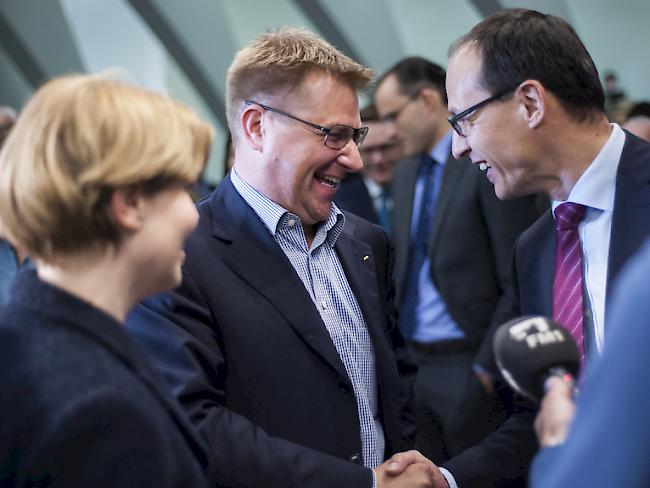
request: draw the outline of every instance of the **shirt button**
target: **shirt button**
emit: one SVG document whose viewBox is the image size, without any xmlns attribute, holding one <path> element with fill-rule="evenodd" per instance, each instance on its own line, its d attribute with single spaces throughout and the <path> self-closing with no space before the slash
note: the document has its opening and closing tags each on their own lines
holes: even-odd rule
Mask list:
<svg viewBox="0 0 650 488">
<path fill-rule="evenodd" d="M 296 221 L 292 219 L 288 221 L 288 226 L 293 227 L 295 225 Z"/>
<path fill-rule="evenodd" d="M 323 299 L 321 302 L 321 306 L 322 310 L 326 310 L 327 309 L 327 305 L 326 300 Z"/>
</svg>

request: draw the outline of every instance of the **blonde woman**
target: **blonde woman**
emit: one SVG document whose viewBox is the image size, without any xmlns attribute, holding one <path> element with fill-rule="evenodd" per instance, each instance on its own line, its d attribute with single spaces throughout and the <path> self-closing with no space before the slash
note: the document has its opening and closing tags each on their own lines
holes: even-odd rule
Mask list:
<svg viewBox="0 0 650 488">
<path fill-rule="evenodd" d="M 207 484 L 208 471 L 206 453 L 182 412 L 144 356 L 129 338 L 122 325 L 130 307 L 146 296 L 180 284 L 184 242 L 197 223 L 197 212 L 185 188 L 196 180 L 205 164 L 212 138 L 211 128 L 185 107 L 161 95 L 115 81 L 89 76 L 73 76 L 53 80 L 41 88 L 27 104 L 0 154 L 0 220 L 10 241 L 26 250 L 36 267 L 21 271 L 11 287 L 7 304 L 0 312 L 0 374 L 3 382 L 0 391 L 0 486 L 40 486 L 199 487 Z"/>
</svg>

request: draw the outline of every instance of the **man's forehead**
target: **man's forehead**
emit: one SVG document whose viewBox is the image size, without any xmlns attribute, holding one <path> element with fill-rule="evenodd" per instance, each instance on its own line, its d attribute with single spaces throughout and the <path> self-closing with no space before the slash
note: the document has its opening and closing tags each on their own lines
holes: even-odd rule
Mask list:
<svg viewBox="0 0 650 488">
<path fill-rule="evenodd" d="M 359 101 L 356 89 L 344 80 L 329 73 L 321 70 L 312 70 L 305 77 L 294 89 L 286 92 L 276 98 L 275 103 L 302 116 L 325 126 L 340 124 L 358 126 L 359 120 Z"/>
<path fill-rule="evenodd" d="M 382 122 L 374 121 L 363 124 L 369 126 L 369 131 L 362 147 L 367 149 L 372 147 L 386 144 L 393 138 L 394 132 L 393 128 L 388 123 Z"/>
<path fill-rule="evenodd" d="M 407 95 L 401 92 L 398 80 L 395 74 L 390 74 L 380 83 L 375 93 L 375 102 L 377 105 L 393 103 L 407 96 Z"/>
<path fill-rule="evenodd" d="M 476 48 L 470 44 L 466 44 L 457 49 L 452 56 L 450 60 L 447 72 L 446 86 L 450 111 L 455 111 L 461 107 L 454 106 L 458 103 L 461 103 L 463 98 L 472 92 L 481 90 L 480 82 L 481 70 L 481 58 L 480 54 Z"/>
</svg>

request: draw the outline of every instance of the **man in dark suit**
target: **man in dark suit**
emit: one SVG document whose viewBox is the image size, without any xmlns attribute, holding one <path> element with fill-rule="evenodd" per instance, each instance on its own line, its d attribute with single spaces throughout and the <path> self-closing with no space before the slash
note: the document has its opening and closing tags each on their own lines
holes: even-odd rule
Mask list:
<svg viewBox="0 0 650 488">
<path fill-rule="evenodd" d="M 362 123 L 369 128 L 368 135 L 360 149 L 362 159 L 364 167 L 362 172 L 348 175 L 340 184 L 335 201 L 341 209 L 350 211 L 367 220 L 383 227 L 387 232 L 391 232 L 393 201 L 390 188 L 396 164 L 403 157 L 403 150 L 398 138 L 394 125 L 379 121 L 376 109 L 372 104 L 361 111 Z"/>
<path fill-rule="evenodd" d="M 647 462 L 650 452 L 650 429 L 644 428 L 650 405 L 650 393 L 642 386 L 647 379 L 650 358 L 647 353 L 647 345 L 650 340 L 650 328 L 648 324 L 650 312 L 650 242 L 648 240 L 639 253 L 629 260 L 617 281 L 608 314 L 607 348 L 586 379 L 574 407 L 572 386 L 556 378 L 544 399 L 535 426 L 542 446 L 531 469 L 531 486 L 535 488 L 570 486 L 606 487 L 621 486 L 632 488 L 646 488 L 650 479 L 650 467 Z"/>
<path fill-rule="evenodd" d="M 436 461 L 447 459 L 479 441 L 497 426 L 499 409 L 495 404 L 489 379 L 475 368 L 475 357 L 482 347 L 492 347 L 485 333 L 492 323 L 499 324 L 511 317 L 512 303 L 510 263 L 512 247 L 519 234 L 539 216 L 532 197 L 504 203 L 496 198 L 492 186 L 468 160 L 455 161 L 451 155 L 451 130 L 447 121 L 445 71 L 439 66 L 423 58 L 406 58 L 387 71 L 379 81 L 375 95 L 375 102 L 381 117 L 394 125 L 409 157 L 399 163 L 392 186 L 394 223 L 393 238 L 396 259 L 395 274 L 401 329 L 408 340 L 419 366 L 415 389 L 418 409 L 418 449 Z M 477 375 L 485 381 L 486 390 Z"/>
<path fill-rule="evenodd" d="M 635 252 L 650 233 L 650 224 L 642 217 L 650 208 L 650 146 L 607 120 L 604 111 L 604 97 L 598 74 L 591 57 L 571 26 L 558 17 L 522 9 L 515 9 L 494 14 L 476 26 L 452 47 L 447 79 L 451 125 L 454 129 L 452 149 L 456 158 L 467 157 L 485 170 L 499 198 L 512 198 L 541 191 L 553 200 L 552 209 L 521 236 L 516 246 L 514 265 L 520 313 L 551 315 L 571 331 L 587 359 L 599 353 L 603 346 L 606 328 L 605 311 L 611 284 L 626 260 Z M 530 415 L 521 411 L 508 420 L 500 430 L 476 448 L 458 457 L 466 464 L 468 457 L 496 456 L 512 467 L 525 464 L 521 458 L 508 460 L 500 454 L 499 445 L 519 445 L 521 452 L 530 453 Z M 449 470 L 454 474 L 454 463 L 448 463 Z M 488 368 L 491 358 L 487 357 L 483 363 Z"/>
<path fill-rule="evenodd" d="M 228 74 L 227 116 L 236 149 L 234 169 L 209 198 L 199 202 L 199 226 L 187 243 L 182 285 L 175 292 L 150 300 L 130 317 L 128 327 L 156 361 L 207 443 L 217 464 L 217 476 L 228 487 L 357 487 L 424 486 L 445 481 L 439 469 L 413 452 L 406 457 L 422 462 L 410 464 L 400 475 L 389 474 L 385 458 L 409 448 L 412 434 L 407 406 L 409 386 L 401 383 L 398 365 L 392 350 L 394 343 L 390 251 L 386 234 L 380 228 L 339 210 L 332 202 L 342 178 L 362 168 L 358 147 L 367 133 L 360 123 L 357 90 L 369 83 L 371 72 L 314 35 L 300 30 L 283 30 L 260 36 L 237 54 Z"/>
</svg>

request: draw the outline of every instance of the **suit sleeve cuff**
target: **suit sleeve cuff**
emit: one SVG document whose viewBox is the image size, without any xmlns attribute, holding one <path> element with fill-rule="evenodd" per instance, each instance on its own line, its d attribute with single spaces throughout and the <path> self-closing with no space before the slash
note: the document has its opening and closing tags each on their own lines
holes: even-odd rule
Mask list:
<svg viewBox="0 0 650 488">
<path fill-rule="evenodd" d="M 453 476 L 448 470 L 443 467 L 439 467 L 439 469 L 445 478 L 449 486 L 449 488 L 458 488 L 458 486 Z"/>
</svg>

